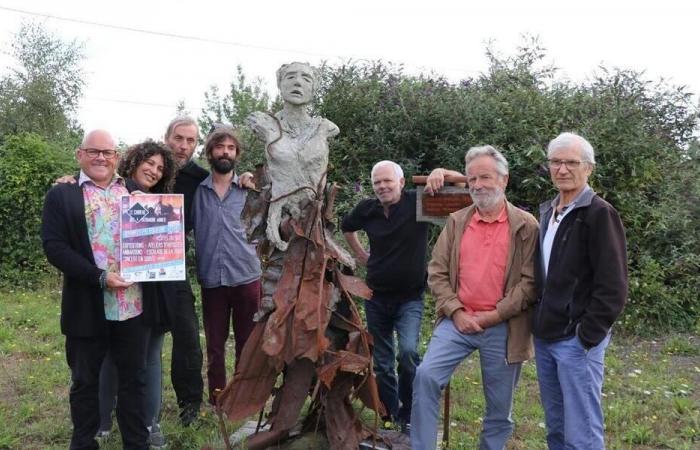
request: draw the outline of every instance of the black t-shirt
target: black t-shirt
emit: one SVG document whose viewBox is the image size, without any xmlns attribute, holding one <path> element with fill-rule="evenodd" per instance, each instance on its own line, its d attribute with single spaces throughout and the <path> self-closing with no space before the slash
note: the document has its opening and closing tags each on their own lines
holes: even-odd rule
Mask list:
<svg viewBox="0 0 700 450">
<path fill-rule="evenodd" d="M 389 208 L 389 217 L 385 217 L 383 206 L 376 198 L 363 200 L 348 214 L 342 219 L 341 228 L 343 232 L 365 231 L 368 236 L 370 244 L 370 255 L 367 267 L 367 285 L 374 290 L 374 296 L 380 299 L 399 302 L 414 299 L 424 292 L 426 281 L 426 260 L 428 233 L 428 223 L 416 222 L 416 192 L 412 190 L 402 192 L 401 199 Z"/>
</svg>

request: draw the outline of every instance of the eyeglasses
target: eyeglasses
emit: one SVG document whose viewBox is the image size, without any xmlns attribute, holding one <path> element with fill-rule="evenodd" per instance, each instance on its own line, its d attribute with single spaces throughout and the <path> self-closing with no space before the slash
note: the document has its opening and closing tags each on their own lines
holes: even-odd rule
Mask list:
<svg viewBox="0 0 700 450">
<path fill-rule="evenodd" d="M 96 159 L 100 154 L 106 159 L 111 159 L 115 158 L 117 154 L 117 150 L 111 149 L 104 150 L 89 148 L 85 149 L 80 149 L 87 154 L 90 159 Z"/>
<path fill-rule="evenodd" d="M 579 168 L 584 161 L 578 160 L 569 160 L 549 159 L 548 164 L 549 168 L 555 169 L 559 169 L 563 164 L 569 170 L 573 170 Z"/>
</svg>

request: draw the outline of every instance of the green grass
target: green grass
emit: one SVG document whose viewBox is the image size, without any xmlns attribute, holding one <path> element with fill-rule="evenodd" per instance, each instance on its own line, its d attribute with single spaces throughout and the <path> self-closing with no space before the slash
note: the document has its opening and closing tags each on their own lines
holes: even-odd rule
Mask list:
<svg viewBox="0 0 700 450">
<path fill-rule="evenodd" d="M 606 379 L 604 387 L 604 403 L 608 449 L 700 449 L 700 337 L 691 334 L 665 336 L 654 340 L 615 336 L 606 358 Z M 55 288 L 35 291 L 0 291 L 0 425 L 0 449 L 61 449 L 67 447 L 71 428 L 68 412 L 69 371 L 65 361 L 63 337 L 59 330 L 60 294 Z M 450 434 L 451 449 L 477 449 L 483 411 L 483 399 L 477 354 L 463 362 L 453 377 Z M 210 408 L 205 410 L 197 426 L 184 429 L 178 423 L 178 412 L 169 376 L 171 342 L 168 335 L 164 348 L 164 397 L 162 428 L 172 449 L 222 448 L 217 421 Z M 540 405 L 534 362 L 524 364 L 515 402 L 516 429 L 508 449 L 546 449 L 543 413 Z M 117 450 L 122 447 L 115 423 L 115 431 L 102 448 Z M 424 334 L 429 333 L 429 321 L 424 328 Z M 422 348 L 429 340 L 425 337 L 421 340 Z"/>
</svg>

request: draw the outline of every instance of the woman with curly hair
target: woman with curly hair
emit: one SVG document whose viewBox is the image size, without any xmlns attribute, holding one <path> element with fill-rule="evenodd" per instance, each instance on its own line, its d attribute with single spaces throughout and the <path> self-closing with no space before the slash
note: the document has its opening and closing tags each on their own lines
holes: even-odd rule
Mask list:
<svg viewBox="0 0 700 450">
<path fill-rule="evenodd" d="M 172 192 L 176 171 L 176 166 L 170 150 L 162 144 L 151 140 L 146 140 L 144 142 L 131 146 L 121 160 L 118 169 L 118 173 L 123 177 L 132 179 L 141 187 L 144 192 L 155 193 L 167 193 Z"/>
<path fill-rule="evenodd" d="M 174 295 L 172 282 L 152 282 L 142 284 L 144 303 L 144 323 L 152 328 L 147 350 L 146 385 L 144 411 L 150 431 L 149 442 L 152 448 L 163 448 L 166 444 L 165 438 L 160 430 L 159 420 L 162 397 L 162 369 L 161 354 L 165 332 L 169 330 L 173 312 L 168 306 L 168 297 Z M 130 147 L 121 159 L 117 172 L 123 177 L 135 181 L 143 193 L 168 193 L 172 190 L 177 169 L 171 151 L 162 144 L 151 140 L 147 140 Z M 115 405 L 117 390 L 117 374 L 115 366 L 109 354 L 104 361 L 100 374 L 100 430 L 97 437 L 105 437 L 109 435 L 112 425 L 111 413 Z"/>
</svg>

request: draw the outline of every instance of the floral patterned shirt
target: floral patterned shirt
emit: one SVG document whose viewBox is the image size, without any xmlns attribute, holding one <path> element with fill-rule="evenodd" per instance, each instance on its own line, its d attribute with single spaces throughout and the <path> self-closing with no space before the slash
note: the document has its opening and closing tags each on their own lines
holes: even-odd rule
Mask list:
<svg viewBox="0 0 700 450">
<path fill-rule="evenodd" d="M 82 187 L 85 206 L 85 213 L 89 237 L 95 262 L 98 267 L 109 272 L 119 273 L 120 235 L 120 228 L 119 207 L 121 196 L 129 194 L 123 178 L 116 175 L 106 189 L 96 185 L 90 178 L 81 171 L 78 183 Z M 103 296 L 106 319 L 112 321 L 123 321 L 137 316 L 142 313 L 142 293 L 140 284 L 136 283 L 125 289 L 110 289 L 105 287 Z"/>
</svg>

